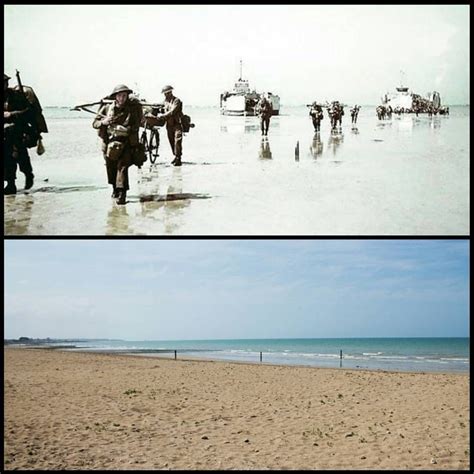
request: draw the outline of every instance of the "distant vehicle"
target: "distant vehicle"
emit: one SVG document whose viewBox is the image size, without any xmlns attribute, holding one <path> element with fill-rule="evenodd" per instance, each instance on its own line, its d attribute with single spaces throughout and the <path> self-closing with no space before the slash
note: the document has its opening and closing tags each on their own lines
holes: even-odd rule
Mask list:
<svg viewBox="0 0 474 474">
<path fill-rule="evenodd" d="M 242 78 L 242 61 L 240 61 L 240 77 L 235 83 L 232 91 L 224 91 L 220 96 L 220 110 L 222 115 L 247 116 L 251 116 L 255 115 L 255 107 L 261 95 L 255 89 L 251 90 L 249 85 L 249 81 Z M 270 92 L 266 92 L 268 99 L 272 104 L 273 110 L 273 115 L 279 115 L 280 107 L 280 97 Z"/>
</svg>

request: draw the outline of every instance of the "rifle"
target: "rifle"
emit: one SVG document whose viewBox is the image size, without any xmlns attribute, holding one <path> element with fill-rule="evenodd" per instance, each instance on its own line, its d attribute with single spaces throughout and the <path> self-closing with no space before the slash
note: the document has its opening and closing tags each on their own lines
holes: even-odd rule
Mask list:
<svg viewBox="0 0 474 474">
<path fill-rule="evenodd" d="M 19 89 L 26 99 L 26 97 L 22 82 L 21 83 L 20 73 L 17 69 L 16 71 L 16 76 L 18 84 Z"/>
<path fill-rule="evenodd" d="M 35 120 L 36 117 L 34 108 L 24 89 L 21 79 L 19 70 L 16 69 L 16 76 L 19 90 L 23 96 L 25 100 L 29 105 L 28 109 L 32 115 L 28 121 L 28 130 L 25 134 L 26 138 L 26 145 L 29 149 L 36 145 L 37 154 L 41 155 L 46 151 L 42 143 L 42 138 L 40 133 L 38 129 L 38 124 Z M 41 116 L 44 123 L 45 131 L 47 132 L 46 124 L 44 121 L 44 117 Z"/>
<path fill-rule="evenodd" d="M 100 114 L 96 111 L 89 109 L 89 107 L 99 105 L 99 110 L 103 105 L 110 104 L 111 104 L 115 101 L 111 99 L 105 99 L 103 100 L 91 103 L 83 104 L 78 105 L 70 109 L 70 111 L 84 111 L 103 117 L 106 115 Z"/>
<path fill-rule="evenodd" d="M 90 109 L 90 107 L 99 105 L 99 109 L 104 105 L 115 103 L 113 99 L 103 99 L 96 102 L 78 105 L 70 109 L 72 111 L 85 111 L 99 116 L 106 117 L 102 114 L 100 114 L 96 111 Z M 139 101 L 142 106 L 145 107 L 157 108 L 161 109 L 165 106 L 161 103 L 156 104 L 154 103 L 148 103 L 145 101 Z"/>
</svg>

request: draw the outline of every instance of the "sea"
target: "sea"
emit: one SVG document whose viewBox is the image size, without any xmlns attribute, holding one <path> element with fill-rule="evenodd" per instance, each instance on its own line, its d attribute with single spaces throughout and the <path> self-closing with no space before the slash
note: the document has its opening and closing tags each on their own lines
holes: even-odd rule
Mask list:
<svg viewBox="0 0 474 474">
<path fill-rule="evenodd" d="M 126 206 L 118 206 L 111 197 L 111 187 L 107 182 L 100 140 L 92 126 L 93 114 L 71 111 L 69 107 L 43 109 L 50 130 L 42 139 L 46 152 L 40 156 L 30 149 L 36 184 L 29 190 L 23 190 L 24 176 L 18 172 L 18 195 L 4 197 L 4 231 L 6 235 L 332 235 L 356 236 L 367 235 L 465 235 L 469 233 L 470 145 L 469 106 L 450 106 L 450 116 L 434 116 L 407 114 L 378 121 L 374 105 L 362 105 L 357 124 L 352 126 L 348 109 L 339 132 L 332 134 L 327 116 L 323 119 L 320 132 L 315 135 L 307 106 L 281 107 L 281 115 L 271 118 L 268 137 L 262 137 L 258 117 L 232 117 L 220 115 L 218 107 L 192 107 L 185 104 L 184 109 L 195 125 L 183 139 L 183 167 L 171 166 L 172 155 L 165 131 L 160 131 L 161 141 L 157 163 L 130 168 L 130 189 Z"/>
<path fill-rule="evenodd" d="M 419 372 L 454 372 L 465 373 L 469 371 L 469 338 L 456 338 L 376 338 L 264 339 L 147 341 L 103 340 L 84 340 L 69 342 L 71 348 L 65 350 L 103 352 L 140 355 L 150 357 L 160 357 L 175 358 L 175 352 L 177 358 L 195 357 L 207 359 L 233 361 L 239 362 L 320 367 Z M 59 344 L 64 347 L 64 341 Z"/>
</svg>

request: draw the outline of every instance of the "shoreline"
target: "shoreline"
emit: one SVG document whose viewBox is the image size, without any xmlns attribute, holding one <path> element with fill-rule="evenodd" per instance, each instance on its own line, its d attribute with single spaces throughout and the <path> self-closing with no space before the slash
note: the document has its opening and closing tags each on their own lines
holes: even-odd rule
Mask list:
<svg viewBox="0 0 474 474">
<path fill-rule="evenodd" d="M 469 374 L 412 373 L 286 366 L 221 361 L 151 358 L 133 355 L 47 350 L 33 351 L 4 348 L 5 468 L 13 469 L 245 469 L 469 469 Z"/>
<path fill-rule="evenodd" d="M 469 367 L 466 371 L 454 370 L 418 370 L 390 369 L 359 367 L 333 367 L 303 364 L 289 364 L 273 362 L 245 361 L 193 356 L 179 356 L 179 348 L 178 351 L 178 360 L 185 361 L 210 362 L 216 362 L 246 365 L 263 365 L 279 367 L 292 367 L 313 369 L 336 370 L 347 370 L 359 372 L 364 371 L 368 372 L 401 374 L 433 374 L 456 375 L 469 375 L 470 372 Z M 140 354 L 134 353 L 121 352 L 110 350 L 101 350 L 67 349 L 67 346 L 25 346 L 21 347 L 9 345 L 11 349 L 27 349 L 54 350 L 77 353 L 102 354 L 112 356 L 120 356 L 155 359 L 172 360 L 172 357 L 163 357 L 155 353 L 145 353 Z M 162 349 L 163 352 L 173 353 L 175 349 Z"/>
</svg>

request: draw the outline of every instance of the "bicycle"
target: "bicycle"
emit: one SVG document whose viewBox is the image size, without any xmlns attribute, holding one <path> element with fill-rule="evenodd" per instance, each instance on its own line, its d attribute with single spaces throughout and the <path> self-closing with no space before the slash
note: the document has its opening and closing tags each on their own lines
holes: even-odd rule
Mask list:
<svg viewBox="0 0 474 474">
<path fill-rule="evenodd" d="M 160 137 L 158 127 L 154 126 L 149 126 L 145 120 L 142 135 L 141 133 L 140 141 L 143 145 L 147 156 L 152 164 L 154 164 L 159 154 L 158 152 L 160 143 Z"/>
</svg>

